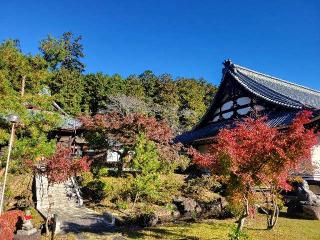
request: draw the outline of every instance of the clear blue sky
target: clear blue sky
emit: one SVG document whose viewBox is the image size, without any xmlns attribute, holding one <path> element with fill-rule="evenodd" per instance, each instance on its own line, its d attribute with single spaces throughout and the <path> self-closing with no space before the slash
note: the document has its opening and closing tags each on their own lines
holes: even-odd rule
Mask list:
<svg viewBox="0 0 320 240">
<path fill-rule="evenodd" d="M 21 41 L 22 51 L 34 53 L 38 51 L 38 42 L 49 34 L 58 36 L 67 30 L 83 36 L 83 41 L 86 56 L 84 60 L 87 66 L 87 72 L 93 72 L 102 71 L 109 74 L 118 73 L 124 76 L 134 73 L 138 74 L 147 69 L 153 70 L 157 74 L 166 72 L 175 76 L 202 77 L 216 84 L 220 81 L 222 67 L 221 62 L 228 57 L 238 64 L 320 90 L 320 1 L 304 0 L 244 1 L 161 0 L 134 0 L 130 1 L 120 0 L 115 1 L 91 0 L 68 0 L 34 1 L 2 0 L 0 19 L 1 26 L 0 39 L 17 38 Z"/>
</svg>

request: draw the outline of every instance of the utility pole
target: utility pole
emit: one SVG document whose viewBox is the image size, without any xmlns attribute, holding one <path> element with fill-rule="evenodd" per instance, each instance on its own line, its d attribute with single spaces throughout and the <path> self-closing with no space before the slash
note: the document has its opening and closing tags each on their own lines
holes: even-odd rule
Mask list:
<svg viewBox="0 0 320 240">
<path fill-rule="evenodd" d="M 8 119 L 12 124 L 10 140 L 9 142 L 9 146 L 7 158 L 5 172 L 4 178 L 4 182 L 2 188 L 2 192 L 0 206 L 0 215 L 2 215 L 3 211 L 4 199 L 6 182 L 7 180 L 8 169 L 9 165 L 10 157 L 12 149 L 14 137 L 15 127 L 15 125 L 18 121 L 18 116 L 16 115 L 10 115 L 9 114 Z"/>
</svg>

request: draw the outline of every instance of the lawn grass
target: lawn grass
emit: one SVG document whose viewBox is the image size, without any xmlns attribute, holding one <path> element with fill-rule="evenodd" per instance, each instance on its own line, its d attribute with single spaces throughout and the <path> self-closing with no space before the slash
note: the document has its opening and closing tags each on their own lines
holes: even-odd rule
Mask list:
<svg viewBox="0 0 320 240">
<path fill-rule="evenodd" d="M 151 228 L 137 229 L 138 228 L 124 229 L 113 233 L 99 234 L 95 234 L 87 232 L 79 234 L 82 236 L 80 239 L 96 240 L 133 239 L 143 239 L 150 240 L 159 239 L 168 240 L 172 239 L 179 240 L 229 240 L 228 236 L 234 226 L 236 226 L 235 219 L 228 219 L 224 220 L 210 220 L 192 223 L 182 223 L 170 225 L 159 226 Z M 276 226 L 273 230 L 266 230 L 266 219 L 264 215 L 258 215 L 253 219 L 249 219 L 245 226 L 244 231 L 249 237 L 246 239 L 257 240 L 320 240 L 320 221 L 313 220 L 291 219 L 283 216 L 279 218 L 278 224 Z M 57 236 L 56 240 L 68 240 L 79 239 L 79 236 L 71 234 L 67 235 Z M 50 239 L 44 236 L 40 239 Z"/>
<path fill-rule="evenodd" d="M 125 236 L 129 239 L 191 239 L 198 240 L 229 239 L 228 235 L 235 223 L 235 219 L 229 219 L 227 220 L 213 220 L 197 223 L 185 223 L 177 225 L 155 227 L 138 230 L 130 230 L 125 232 Z M 275 229 L 271 230 L 266 230 L 266 223 L 265 216 L 261 215 L 257 215 L 254 219 L 249 219 L 244 230 L 249 237 L 249 239 L 266 240 L 291 240 L 295 239 L 302 240 L 320 240 L 320 221 L 295 219 L 292 219 L 284 217 L 280 217 Z"/>
</svg>

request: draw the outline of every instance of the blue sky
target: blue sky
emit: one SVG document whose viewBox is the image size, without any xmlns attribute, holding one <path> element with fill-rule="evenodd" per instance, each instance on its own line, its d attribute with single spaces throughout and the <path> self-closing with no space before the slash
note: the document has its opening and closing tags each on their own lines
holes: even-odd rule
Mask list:
<svg viewBox="0 0 320 240">
<path fill-rule="evenodd" d="M 83 43 L 85 48 L 87 72 L 95 72 L 100 71 L 110 74 L 119 73 L 124 76 L 131 74 L 138 74 L 148 69 L 153 70 L 156 74 L 169 73 L 176 77 L 180 76 L 193 77 L 202 77 L 216 84 L 220 81 L 221 75 L 222 61 L 227 58 L 231 58 L 237 64 L 320 90 L 320 1 L 284 0 L 271 1 L 243 0 L 239 1 L 167 0 L 136 0 L 128 1 L 78 0 L 24 1 L 12 0 L 8 1 L 2 0 L 1 5 L 0 24 L 1 22 L 0 40 L 11 38 L 20 39 L 23 52 L 30 53 L 38 52 L 39 41 L 48 35 L 59 36 L 67 30 L 83 36 Z"/>
</svg>

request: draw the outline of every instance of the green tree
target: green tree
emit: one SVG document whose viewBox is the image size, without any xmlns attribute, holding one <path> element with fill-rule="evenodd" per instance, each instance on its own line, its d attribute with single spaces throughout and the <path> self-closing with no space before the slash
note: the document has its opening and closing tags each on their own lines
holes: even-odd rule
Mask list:
<svg viewBox="0 0 320 240">
<path fill-rule="evenodd" d="M 141 133 L 137 138 L 136 144 L 134 148 L 134 155 L 132 163 L 132 168 L 139 172 L 132 182 L 131 191 L 134 196 L 134 200 L 133 207 L 139 198 L 151 199 L 156 197 L 161 184 L 159 171 L 160 169 L 160 163 L 158 154 L 156 146 L 154 142 L 146 139 L 145 134 Z"/>
<path fill-rule="evenodd" d="M 183 127 L 188 130 L 196 124 L 209 106 L 215 92 L 215 89 L 204 81 L 202 80 L 199 81 L 195 79 L 181 78 L 177 80 L 177 85 L 179 90 L 180 102 L 179 114 L 180 116 L 180 122 Z"/>
<path fill-rule="evenodd" d="M 10 126 L 6 120 L 6 116 L 13 113 L 19 115 L 21 120 L 17 127 L 15 145 L 12 156 L 13 161 L 11 166 L 19 170 L 23 169 L 22 162 L 29 161 L 34 161 L 38 159 L 42 156 L 48 156 L 54 152 L 54 140 L 47 140 L 48 133 L 59 126 L 60 120 L 59 115 L 53 112 L 52 101 L 52 97 L 41 93 L 50 74 L 47 70 L 46 62 L 39 56 L 24 55 L 20 50 L 17 41 L 10 40 L 0 44 L 0 92 L 1 96 L 0 101 L 1 108 L 0 109 L 0 145 L 6 146 L 9 139 Z"/>
<path fill-rule="evenodd" d="M 106 110 L 111 102 L 113 101 L 109 99 L 113 96 L 117 96 L 122 95 L 125 91 L 125 82 L 121 76 L 117 74 L 110 76 L 104 74 L 100 72 L 98 73 L 85 75 L 83 83 L 84 84 L 83 101 L 83 105 L 84 105 L 83 109 L 87 112 L 96 113 L 101 110 Z"/>
<path fill-rule="evenodd" d="M 106 77 L 103 73 L 99 72 L 100 73 L 92 74 L 88 74 L 84 76 L 84 90 L 83 101 L 84 109 L 86 112 L 97 113 L 99 109 L 104 108 L 106 107 L 107 103 L 108 92 L 106 91 L 106 87 L 108 82 L 107 75 Z"/>
<path fill-rule="evenodd" d="M 161 104 L 165 106 L 170 106 L 175 107 L 179 105 L 179 90 L 176 84 L 172 78 L 170 74 L 164 74 L 159 77 L 159 82 L 158 91 L 159 93 L 157 97 L 156 102 Z"/>
<path fill-rule="evenodd" d="M 81 112 L 82 107 L 81 105 L 83 97 L 84 91 L 83 76 L 79 72 L 73 71 L 68 70 L 63 68 L 56 72 L 53 76 L 54 80 L 50 84 L 50 88 L 52 92 L 52 95 L 56 102 L 60 104 L 64 110 L 68 113 L 75 115 Z"/>
<path fill-rule="evenodd" d="M 76 36 L 71 32 L 66 32 L 58 39 L 57 39 L 49 35 L 48 37 L 40 42 L 40 50 L 42 53 L 44 58 L 48 63 L 51 69 L 55 71 L 60 68 L 64 68 L 73 71 L 83 72 L 85 67 L 81 60 L 84 56 L 83 50 L 83 46 L 81 42 L 82 38 L 81 36 Z"/>
<path fill-rule="evenodd" d="M 126 88 L 125 94 L 129 96 L 133 96 L 140 99 L 145 100 L 146 96 L 145 89 L 143 85 L 141 80 L 135 75 L 130 75 L 125 81 L 125 86 L 126 84 L 125 90 Z"/>
<path fill-rule="evenodd" d="M 158 94 L 158 88 L 160 84 L 158 77 L 152 72 L 152 71 L 148 70 L 139 75 L 139 78 L 143 85 L 145 89 L 146 96 L 152 100 L 156 98 Z"/>
</svg>

